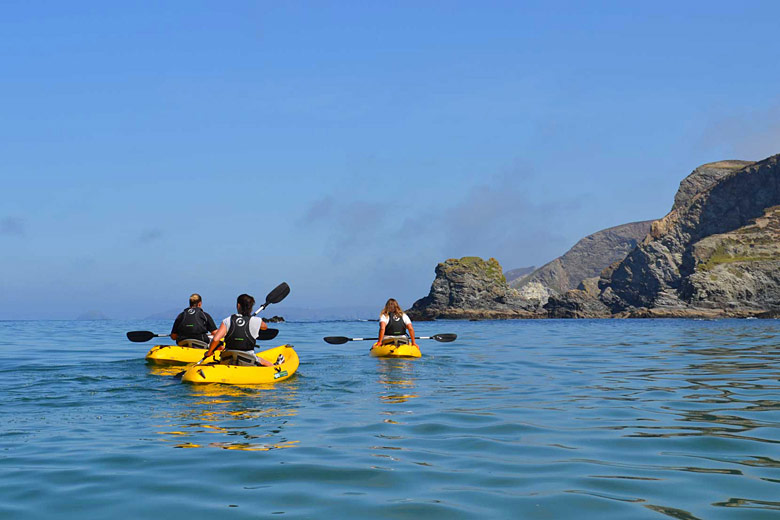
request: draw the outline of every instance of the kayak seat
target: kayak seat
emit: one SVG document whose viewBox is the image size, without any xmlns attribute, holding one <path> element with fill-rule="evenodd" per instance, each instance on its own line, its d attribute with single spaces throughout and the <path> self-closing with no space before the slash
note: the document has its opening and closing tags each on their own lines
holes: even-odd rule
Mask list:
<svg viewBox="0 0 780 520">
<path fill-rule="evenodd" d="M 204 349 L 208 349 L 209 345 L 202 341 L 194 339 L 184 339 L 177 342 L 177 345 L 182 346 L 194 348 Z"/>
<path fill-rule="evenodd" d="M 408 336 L 404 335 L 393 335 L 391 336 L 384 336 L 382 344 L 384 345 L 391 344 L 397 345 L 402 344 L 406 344 L 409 340 Z"/>
<path fill-rule="evenodd" d="M 259 364 L 253 352 L 249 351 L 223 350 L 220 354 L 220 364 L 224 365 L 241 366 L 258 366 Z"/>
</svg>

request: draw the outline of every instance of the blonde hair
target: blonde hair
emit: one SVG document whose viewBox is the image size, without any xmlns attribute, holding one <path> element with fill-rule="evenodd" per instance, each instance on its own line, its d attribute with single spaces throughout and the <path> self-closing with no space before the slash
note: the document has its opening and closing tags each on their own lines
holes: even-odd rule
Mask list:
<svg viewBox="0 0 780 520">
<path fill-rule="evenodd" d="M 387 301 L 381 313 L 383 315 L 391 316 L 391 313 L 399 317 L 403 316 L 403 311 L 398 303 L 395 299 L 391 298 L 387 300 Z"/>
</svg>

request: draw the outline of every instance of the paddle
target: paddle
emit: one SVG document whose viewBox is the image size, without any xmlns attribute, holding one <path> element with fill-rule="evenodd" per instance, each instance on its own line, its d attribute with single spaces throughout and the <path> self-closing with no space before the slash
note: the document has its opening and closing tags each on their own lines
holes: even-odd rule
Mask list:
<svg viewBox="0 0 780 520">
<path fill-rule="evenodd" d="M 145 342 L 150 340 L 156 337 L 168 337 L 170 334 L 157 334 L 150 331 L 131 331 L 126 334 L 128 339 L 132 342 Z"/>
<path fill-rule="evenodd" d="M 265 303 L 260 306 L 253 314 L 255 316 L 265 309 L 268 305 L 278 303 L 284 299 L 290 292 L 290 287 L 286 282 L 282 282 L 267 295 Z"/>
<path fill-rule="evenodd" d="M 352 341 L 362 341 L 364 340 L 377 341 L 379 338 L 351 338 L 340 336 L 333 337 L 324 337 L 324 341 L 330 344 L 343 344 Z M 457 334 L 448 333 L 443 334 L 438 334 L 428 337 L 422 336 L 414 338 L 416 339 L 433 339 L 440 342 L 452 342 L 457 338 Z"/>
<path fill-rule="evenodd" d="M 156 337 L 168 337 L 170 334 L 158 334 L 148 331 L 133 331 L 127 333 L 128 339 L 133 342 L 145 342 Z M 268 328 L 267 330 L 260 330 L 257 340 L 270 340 L 274 338 L 278 335 L 279 331 L 278 329 Z"/>
</svg>

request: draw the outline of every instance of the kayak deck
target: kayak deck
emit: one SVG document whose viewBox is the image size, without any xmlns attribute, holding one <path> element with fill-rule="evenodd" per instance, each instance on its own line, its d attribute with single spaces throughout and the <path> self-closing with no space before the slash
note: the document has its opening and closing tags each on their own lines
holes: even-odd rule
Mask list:
<svg viewBox="0 0 780 520">
<path fill-rule="evenodd" d="M 246 385 L 272 383 L 287 379 L 296 373 L 299 363 L 299 358 L 292 345 L 284 345 L 256 353 L 257 356 L 274 363 L 279 355 L 283 353 L 285 360 L 283 364 L 270 367 L 254 366 L 242 366 L 222 365 L 212 362 L 189 366 L 182 376 L 182 382 L 199 384 L 206 383 L 216 383 L 240 385 Z M 214 356 L 218 362 L 219 351 Z"/>
<path fill-rule="evenodd" d="M 411 358 L 420 358 L 422 355 L 419 347 L 405 343 L 396 345 L 391 343 L 380 346 L 374 345 L 370 351 L 370 355 L 374 357 L 391 357 L 398 358 L 396 357 Z"/>
<path fill-rule="evenodd" d="M 155 345 L 149 351 L 145 357 L 148 362 L 163 365 L 185 365 L 197 362 L 201 360 L 206 352 L 205 349 L 174 345 Z"/>
</svg>

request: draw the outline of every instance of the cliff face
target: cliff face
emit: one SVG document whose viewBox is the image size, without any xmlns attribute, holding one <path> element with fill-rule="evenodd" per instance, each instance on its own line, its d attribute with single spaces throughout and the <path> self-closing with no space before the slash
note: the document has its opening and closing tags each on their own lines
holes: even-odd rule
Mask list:
<svg viewBox="0 0 780 520">
<path fill-rule="evenodd" d="M 774 274 L 779 259 L 776 227 L 778 218 L 775 206 L 780 205 L 780 168 L 778 155 L 726 174 L 704 191 L 690 198 L 686 205 L 677 205 L 667 216 L 653 224 L 651 234 L 618 265 L 604 274 L 600 287 L 602 291 L 600 298 L 614 313 L 641 307 L 683 308 L 692 306 L 736 310 L 778 308 L 780 288 Z"/>
<path fill-rule="evenodd" d="M 568 252 L 525 277 L 511 284 L 513 288 L 521 288 L 529 284 L 538 283 L 558 294 L 563 294 L 576 287 L 585 279 L 598 276 L 603 269 L 613 263 L 624 258 L 650 232 L 652 221 L 641 221 L 622 225 L 606 229 L 590 235 L 577 242 Z"/>
<path fill-rule="evenodd" d="M 525 300 L 518 291 L 509 287 L 500 264 L 493 258 L 486 261 L 476 257 L 466 257 L 459 259 L 450 259 L 436 267 L 436 277 L 432 285 L 428 296 L 417 301 L 407 313 L 412 320 L 427 320 L 439 318 L 458 319 L 499 319 L 533 317 L 532 309 L 540 307 L 540 301 Z"/>
<path fill-rule="evenodd" d="M 674 200 L 672 211 L 684 208 L 689 205 L 694 197 L 708 189 L 716 183 L 723 177 L 733 172 L 754 164 L 750 161 L 726 160 L 703 165 L 697 168 L 682 181 Z"/>
<path fill-rule="evenodd" d="M 607 317 L 667 317 L 780 316 L 780 154 L 758 162 L 724 161 L 702 165 L 682 181 L 671 212 L 660 220 L 635 223 L 608 229 L 585 238 L 564 255 L 508 287 L 497 261 L 466 258 L 440 263 L 429 296 L 416 302 L 411 312 L 416 318 L 520 318 L 544 316 L 574 318 Z"/>
</svg>

